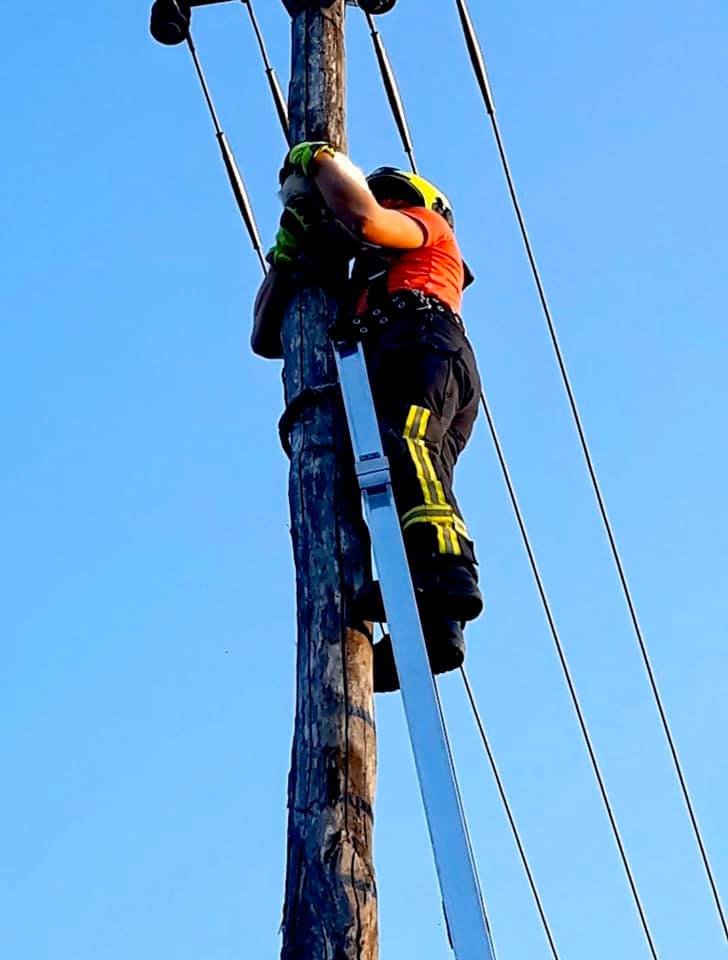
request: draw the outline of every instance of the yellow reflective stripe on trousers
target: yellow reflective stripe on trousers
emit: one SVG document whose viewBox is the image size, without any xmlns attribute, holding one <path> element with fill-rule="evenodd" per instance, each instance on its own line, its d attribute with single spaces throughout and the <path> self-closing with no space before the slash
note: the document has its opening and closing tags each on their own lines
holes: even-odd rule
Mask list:
<svg viewBox="0 0 728 960">
<path fill-rule="evenodd" d="M 421 488 L 425 504 L 424 509 L 449 510 L 449 518 L 444 522 L 445 517 L 425 516 L 416 520 L 412 518 L 405 528 L 415 522 L 429 522 L 436 528 L 439 553 L 460 555 L 462 551 L 452 519 L 454 515 L 452 509 L 446 500 L 442 484 L 435 472 L 429 452 L 424 440 L 431 413 L 428 409 L 412 404 L 408 413 L 403 433 Z M 408 517 L 413 511 L 408 511 Z"/>
<path fill-rule="evenodd" d="M 451 526 L 461 535 L 467 539 L 471 539 L 464 521 L 457 515 L 450 505 L 443 507 L 434 507 L 430 506 L 416 507 L 408 511 L 402 516 L 401 520 L 404 530 L 415 523 L 424 522 L 440 523 L 444 526 Z"/>
</svg>

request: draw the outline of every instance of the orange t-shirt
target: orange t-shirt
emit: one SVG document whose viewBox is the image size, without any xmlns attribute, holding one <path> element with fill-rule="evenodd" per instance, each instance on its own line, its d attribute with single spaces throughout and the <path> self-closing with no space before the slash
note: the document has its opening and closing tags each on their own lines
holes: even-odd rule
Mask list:
<svg viewBox="0 0 728 960">
<path fill-rule="evenodd" d="M 423 246 L 416 249 L 392 252 L 386 287 L 390 293 L 404 289 L 416 290 L 436 297 L 449 306 L 456 313 L 460 312 L 464 279 L 463 260 L 452 229 L 441 215 L 433 211 L 417 207 L 406 207 L 398 211 L 418 222 L 423 228 L 426 237 Z"/>
</svg>

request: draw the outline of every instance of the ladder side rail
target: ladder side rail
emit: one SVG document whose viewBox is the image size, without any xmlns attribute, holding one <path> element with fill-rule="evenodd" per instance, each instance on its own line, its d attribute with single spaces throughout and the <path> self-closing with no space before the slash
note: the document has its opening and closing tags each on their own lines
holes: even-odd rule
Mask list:
<svg viewBox="0 0 728 960">
<path fill-rule="evenodd" d="M 392 489 L 388 462 L 384 454 L 362 344 L 334 343 L 334 352 L 355 459 L 355 468 L 361 489 L 391 635 L 407 723 L 452 944 L 457 960 L 495 960 L 483 900 L 436 695 Z"/>
</svg>

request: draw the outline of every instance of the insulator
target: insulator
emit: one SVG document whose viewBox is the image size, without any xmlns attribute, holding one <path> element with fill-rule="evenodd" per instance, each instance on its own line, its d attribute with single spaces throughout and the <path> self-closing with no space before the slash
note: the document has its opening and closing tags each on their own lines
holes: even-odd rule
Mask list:
<svg viewBox="0 0 728 960">
<path fill-rule="evenodd" d="M 396 0 L 358 0 L 358 4 L 365 12 L 377 15 L 386 13 L 392 10 L 395 6 Z"/>
<path fill-rule="evenodd" d="M 156 0 L 152 8 L 151 14 L 150 31 L 155 40 L 166 45 L 175 45 L 185 42 L 189 34 L 191 14 L 190 4 L 185 0 Z"/>
</svg>

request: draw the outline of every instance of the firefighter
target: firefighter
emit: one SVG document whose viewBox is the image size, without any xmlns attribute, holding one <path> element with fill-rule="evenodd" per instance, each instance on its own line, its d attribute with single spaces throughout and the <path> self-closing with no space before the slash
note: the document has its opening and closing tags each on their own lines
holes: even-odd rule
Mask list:
<svg viewBox="0 0 728 960">
<path fill-rule="evenodd" d="M 390 462 L 394 491 L 433 673 L 440 673 L 459 668 L 465 657 L 463 625 L 479 615 L 483 607 L 473 543 L 453 493 L 453 470 L 476 420 L 481 389 L 476 363 L 460 314 L 462 291 L 471 278 L 456 243 L 451 205 L 443 193 L 419 175 L 383 166 L 366 178 L 345 155 L 328 144 L 307 142 L 296 145 L 289 153 L 280 177 L 299 176 L 315 185 L 321 217 L 333 217 L 357 241 L 358 251 L 351 274 L 349 303 L 340 322 L 350 324 L 364 342 L 369 374 L 386 454 Z M 253 351 L 267 357 L 281 357 L 280 324 L 283 308 L 303 263 L 316 263 L 315 224 L 309 209 L 293 204 L 284 210 L 276 242 L 268 257 L 272 267 L 257 297 L 252 342 Z M 374 646 L 374 688 L 379 692 L 399 687 L 390 639 L 386 636 Z M 382 620 L 381 601 L 373 588 L 359 597 L 359 612 L 363 619 Z"/>
</svg>

